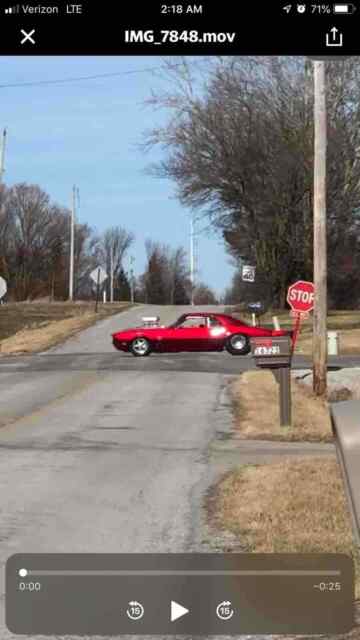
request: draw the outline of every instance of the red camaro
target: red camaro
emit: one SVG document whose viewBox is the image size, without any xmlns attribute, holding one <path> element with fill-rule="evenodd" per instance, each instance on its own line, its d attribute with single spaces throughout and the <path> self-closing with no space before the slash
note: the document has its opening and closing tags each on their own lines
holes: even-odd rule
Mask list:
<svg viewBox="0 0 360 640">
<path fill-rule="evenodd" d="M 278 331 L 266 328 L 252 326 L 229 315 L 218 313 L 195 312 L 182 315 L 175 323 L 167 327 L 157 325 L 153 326 L 141 326 L 120 331 L 112 334 L 113 344 L 118 350 L 129 352 L 138 357 L 148 356 L 152 352 L 198 352 L 221 351 L 225 348 L 231 355 L 246 355 L 250 350 L 250 337 L 260 336 L 289 335 L 289 331 Z"/>
</svg>

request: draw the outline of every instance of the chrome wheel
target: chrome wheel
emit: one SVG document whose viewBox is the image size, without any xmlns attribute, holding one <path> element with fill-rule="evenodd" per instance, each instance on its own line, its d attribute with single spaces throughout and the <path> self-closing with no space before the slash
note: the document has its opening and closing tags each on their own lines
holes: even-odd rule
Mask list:
<svg viewBox="0 0 360 640">
<path fill-rule="evenodd" d="M 247 355 L 250 351 L 250 342 L 248 336 L 241 334 L 235 334 L 230 336 L 227 341 L 225 345 L 228 352 L 232 355 Z"/>
<path fill-rule="evenodd" d="M 236 335 L 231 337 L 230 342 L 231 345 L 233 349 L 238 351 L 243 349 L 244 348 L 246 344 L 246 340 L 245 336 L 241 335 Z"/>
<path fill-rule="evenodd" d="M 133 339 L 131 346 L 131 350 L 133 354 L 133 355 L 141 357 L 144 356 L 148 355 L 150 352 L 150 346 L 149 342 L 146 338 L 140 337 Z"/>
</svg>

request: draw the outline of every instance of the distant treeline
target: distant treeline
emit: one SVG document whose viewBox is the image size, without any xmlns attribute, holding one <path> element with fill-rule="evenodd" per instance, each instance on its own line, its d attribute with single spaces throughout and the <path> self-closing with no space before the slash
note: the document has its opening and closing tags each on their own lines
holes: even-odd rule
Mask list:
<svg viewBox="0 0 360 640">
<path fill-rule="evenodd" d="M 50 196 L 37 185 L 30 185 L 22 183 L 9 188 L 3 185 L 0 190 L 0 274 L 8 283 L 7 300 L 19 301 L 47 297 L 53 300 L 67 300 L 69 295 L 70 227 L 71 214 L 69 210 L 51 202 Z M 97 265 L 102 265 L 109 275 L 112 255 L 114 279 L 114 300 L 131 300 L 130 274 L 128 255 L 135 239 L 132 233 L 119 226 L 111 227 L 99 235 L 85 223 L 77 223 L 75 227 L 74 258 L 74 298 L 87 299 L 94 297 L 94 285 L 89 275 Z M 181 247 L 176 249 L 148 240 L 146 244 L 147 263 L 145 272 L 139 277 L 133 279 L 135 301 L 159 304 L 187 304 L 191 297 L 191 287 L 185 250 Z M 195 288 L 194 297 L 199 304 L 216 302 L 214 294 L 206 285 L 200 284 Z M 104 285 L 110 300 L 110 276 Z"/>
</svg>

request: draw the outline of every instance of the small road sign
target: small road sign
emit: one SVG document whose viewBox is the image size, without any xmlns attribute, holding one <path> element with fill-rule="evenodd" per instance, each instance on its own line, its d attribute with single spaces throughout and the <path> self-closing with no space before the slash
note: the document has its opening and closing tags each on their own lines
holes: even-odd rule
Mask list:
<svg viewBox="0 0 360 640">
<path fill-rule="evenodd" d="M 294 312 L 303 313 L 309 313 L 313 309 L 314 305 L 314 294 L 315 292 L 313 283 L 308 281 L 298 281 L 289 287 L 287 295 L 287 301 L 291 308 Z"/>
<path fill-rule="evenodd" d="M 245 281 L 250 282 L 254 282 L 255 280 L 255 274 L 256 268 L 253 266 L 247 265 L 243 265 L 242 268 L 242 280 Z"/>
<path fill-rule="evenodd" d="M 6 294 L 7 290 L 7 284 L 5 279 L 1 277 L 0 278 L 0 299 Z"/>
<path fill-rule="evenodd" d="M 98 266 L 90 273 L 90 277 L 93 281 L 95 284 L 99 284 L 100 286 L 108 277 L 108 276 L 105 270 L 100 266 Z"/>
<path fill-rule="evenodd" d="M 252 302 L 247 305 L 249 311 L 258 315 L 264 313 L 264 304 L 260 301 L 255 301 L 257 302 Z"/>
</svg>

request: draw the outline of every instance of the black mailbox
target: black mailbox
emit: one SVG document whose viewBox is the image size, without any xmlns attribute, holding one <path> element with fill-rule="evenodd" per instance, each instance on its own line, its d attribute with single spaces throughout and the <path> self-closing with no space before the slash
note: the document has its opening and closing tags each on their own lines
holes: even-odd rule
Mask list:
<svg viewBox="0 0 360 640">
<path fill-rule="evenodd" d="M 263 302 L 257 301 L 259 302 L 254 302 L 248 303 L 247 308 L 250 313 L 254 313 L 256 315 L 260 315 L 264 314 L 265 310 L 265 306 Z"/>
<path fill-rule="evenodd" d="M 290 366 L 292 352 L 291 347 L 291 341 L 289 336 L 284 335 L 282 336 L 257 337 L 251 338 L 251 346 L 252 354 L 254 358 L 256 366 L 263 368 L 271 368 L 286 367 Z"/>
<path fill-rule="evenodd" d="M 280 426 L 291 426 L 291 375 L 290 377 L 292 354 L 292 343 L 289 335 L 275 335 L 266 337 L 254 337 L 250 339 L 252 355 L 255 361 L 256 366 L 265 369 L 271 369 L 280 387 L 279 400 Z"/>
</svg>

